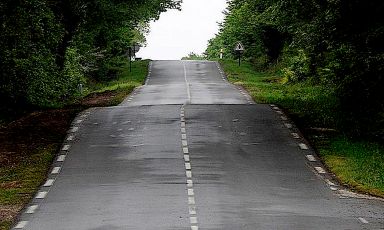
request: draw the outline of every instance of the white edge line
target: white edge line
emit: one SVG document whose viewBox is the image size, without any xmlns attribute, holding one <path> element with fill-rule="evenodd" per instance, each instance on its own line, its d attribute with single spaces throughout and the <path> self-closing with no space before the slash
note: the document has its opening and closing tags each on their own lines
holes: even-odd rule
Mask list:
<svg viewBox="0 0 384 230">
<path fill-rule="evenodd" d="M 38 193 L 35 198 L 38 199 L 44 199 L 48 193 L 49 192 L 44 191 L 42 192 L 38 192 Z"/>
<path fill-rule="evenodd" d="M 66 155 L 61 155 L 57 158 L 57 162 L 61 162 L 65 161 Z"/>
<path fill-rule="evenodd" d="M 48 179 L 43 186 L 44 187 L 49 187 L 53 185 L 55 181 L 54 179 Z"/>
<path fill-rule="evenodd" d="M 51 172 L 51 174 L 58 174 L 60 172 L 61 168 L 62 167 L 54 167 Z"/>
<path fill-rule="evenodd" d="M 316 162 L 317 161 L 315 157 L 312 155 L 306 155 L 306 157 L 308 160 L 308 161 L 312 162 Z"/>
<path fill-rule="evenodd" d="M 321 167 L 315 167 L 315 170 L 320 174 L 326 174 L 326 171 Z"/>
<path fill-rule="evenodd" d="M 309 149 L 307 145 L 303 143 L 300 143 L 299 145 L 300 149 L 304 150 L 308 150 Z"/>
<path fill-rule="evenodd" d="M 361 223 L 366 224 L 370 223 L 364 218 L 360 217 L 358 219 Z"/>
<path fill-rule="evenodd" d="M 13 228 L 18 229 L 23 229 L 25 226 L 26 228 L 26 226 L 28 223 L 28 221 L 19 221 L 18 224 Z"/>
<path fill-rule="evenodd" d="M 38 207 L 38 205 L 32 205 L 28 207 L 25 213 L 27 214 L 31 214 L 35 213 L 35 212 Z"/>
</svg>

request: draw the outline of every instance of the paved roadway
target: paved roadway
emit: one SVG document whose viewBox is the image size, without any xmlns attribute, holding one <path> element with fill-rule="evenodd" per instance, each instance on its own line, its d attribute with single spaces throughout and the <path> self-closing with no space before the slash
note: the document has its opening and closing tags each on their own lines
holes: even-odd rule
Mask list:
<svg viewBox="0 0 384 230">
<path fill-rule="evenodd" d="M 209 230 L 272 229 L 384 229 L 384 202 L 377 200 L 358 199 L 343 195 L 337 189 L 337 185 L 333 185 L 313 167 L 321 164 L 308 161 L 306 155 L 314 154 L 309 150 L 303 150 L 298 147 L 301 139 L 294 139 L 290 130 L 283 123 L 279 114 L 267 105 L 255 105 L 247 94 L 227 82 L 215 62 L 189 61 L 154 61 L 151 67 L 151 73 L 146 84 L 118 107 L 92 109 L 77 118 L 47 181 L 35 198 L 25 210 L 15 228 L 33 230 L 160 230 L 204 229 Z"/>
</svg>

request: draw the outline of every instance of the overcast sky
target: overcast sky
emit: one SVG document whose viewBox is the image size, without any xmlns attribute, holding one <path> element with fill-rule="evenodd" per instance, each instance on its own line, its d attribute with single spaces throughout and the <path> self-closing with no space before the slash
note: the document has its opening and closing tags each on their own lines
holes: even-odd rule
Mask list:
<svg viewBox="0 0 384 230">
<path fill-rule="evenodd" d="M 151 32 L 147 36 L 147 47 L 141 48 L 137 55 L 139 57 L 155 60 L 178 60 L 190 53 L 193 52 L 200 54 L 205 51 L 209 39 L 213 38 L 218 31 L 218 26 L 217 22 L 221 22 L 224 17 L 223 12 L 226 7 L 226 0 L 184 0 L 182 6 L 182 11 L 170 10 L 160 15 L 160 20 L 150 23 Z"/>
</svg>

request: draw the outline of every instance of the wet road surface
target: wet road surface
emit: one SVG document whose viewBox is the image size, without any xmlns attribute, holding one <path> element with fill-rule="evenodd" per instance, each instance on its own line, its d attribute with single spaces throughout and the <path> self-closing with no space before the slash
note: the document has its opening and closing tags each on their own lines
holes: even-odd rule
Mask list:
<svg viewBox="0 0 384 230">
<path fill-rule="evenodd" d="M 118 107 L 96 108 L 83 113 L 76 119 L 60 154 L 54 164 L 48 180 L 22 215 L 14 229 L 45 230 L 108 230 L 122 229 L 143 230 L 162 229 L 166 230 L 181 229 L 233 230 L 242 229 L 384 229 L 384 203 L 379 200 L 358 199 L 340 194 L 339 188 L 313 167 L 322 164 L 308 161 L 307 155 L 316 155 L 310 150 L 302 149 L 298 146 L 303 140 L 293 138 L 292 133 L 278 113 L 268 105 L 256 105 L 245 92 L 227 82 L 219 66 L 214 62 L 192 61 L 155 61 L 151 64 L 150 75 L 145 86 L 138 89 Z"/>
</svg>

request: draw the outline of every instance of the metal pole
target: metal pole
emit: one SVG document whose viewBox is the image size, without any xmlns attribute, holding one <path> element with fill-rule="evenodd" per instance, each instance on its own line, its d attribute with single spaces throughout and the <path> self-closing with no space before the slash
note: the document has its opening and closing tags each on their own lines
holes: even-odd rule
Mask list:
<svg viewBox="0 0 384 230">
<path fill-rule="evenodd" d="M 241 52 L 239 52 L 239 66 L 241 66 Z"/>
</svg>

